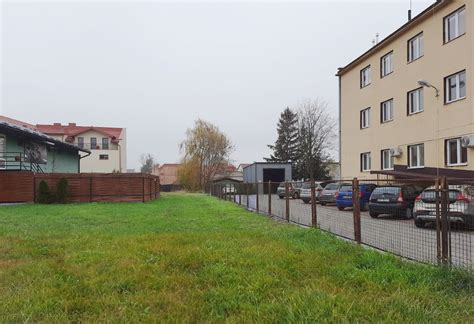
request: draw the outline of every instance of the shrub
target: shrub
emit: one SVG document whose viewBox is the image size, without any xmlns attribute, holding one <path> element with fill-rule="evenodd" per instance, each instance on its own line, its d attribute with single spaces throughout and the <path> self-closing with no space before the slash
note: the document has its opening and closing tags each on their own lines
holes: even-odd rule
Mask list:
<svg viewBox="0 0 474 324">
<path fill-rule="evenodd" d="M 50 190 L 47 182 L 43 180 L 41 180 L 40 184 L 39 182 L 38 193 L 38 197 L 37 199 L 38 203 L 44 204 L 48 204 L 52 202 L 52 196 L 53 196 Z"/>
<path fill-rule="evenodd" d="M 61 178 L 57 184 L 56 189 L 55 202 L 60 203 L 66 203 L 67 201 L 68 187 L 68 183 L 67 179 L 63 178 Z"/>
</svg>

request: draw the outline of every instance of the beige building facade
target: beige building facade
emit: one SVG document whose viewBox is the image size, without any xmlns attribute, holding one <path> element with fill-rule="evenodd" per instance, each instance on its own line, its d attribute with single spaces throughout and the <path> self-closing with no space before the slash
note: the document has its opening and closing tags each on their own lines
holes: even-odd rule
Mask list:
<svg viewBox="0 0 474 324">
<path fill-rule="evenodd" d="M 467 0 L 442 0 L 435 3 L 365 53 L 338 71 L 340 98 L 340 157 L 342 178 L 374 178 L 374 173 L 401 176 L 432 175 L 437 173 L 462 177 L 474 175 L 474 87 L 472 74 L 474 65 L 473 40 L 474 28 L 473 24 L 474 2 Z"/>
<path fill-rule="evenodd" d="M 62 125 L 58 123 L 46 125 L 36 125 L 36 128 L 40 131 L 62 141 L 74 144 L 85 149 L 90 150 L 91 154 L 87 156 L 83 156 L 80 161 L 80 172 L 85 173 L 98 173 L 127 172 L 127 141 L 125 128 L 86 126 L 79 126 L 74 123 L 70 123 L 66 125 Z"/>
</svg>

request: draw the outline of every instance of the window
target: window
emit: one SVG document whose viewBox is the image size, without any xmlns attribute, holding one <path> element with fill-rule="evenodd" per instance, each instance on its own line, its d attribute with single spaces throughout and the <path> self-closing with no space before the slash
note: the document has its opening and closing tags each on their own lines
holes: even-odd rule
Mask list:
<svg viewBox="0 0 474 324">
<path fill-rule="evenodd" d="M 107 160 L 109 159 L 109 155 L 107 154 L 100 154 L 99 157 L 100 160 Z"/>
<path fill-rule="evenodd" d="M 84 148 L 84 138 L 82 137 L 78 137 L 77 140 L 78 147 L 83 148 Z"/>
<path fill-rule="evenodd" d="M 462 7 L 455 12 L 444 18 L 444 38 L 445 44 L 465 34 L 466 30 L 466 20 L 465 7 Z"/>
<path fill-rule="evenodd" d="M 370 65 L 362 70 L 361 69 L 360 76 L 360 87 L 362 88 L 367 86 L 370 85 L 371 81 L 370 74 Z"/>
<path fill-rule="evenodd" d="M 452 75 L 445 78 L 445 103 L 448 103 L 465 98 L 466 96 L 466 70 Z"/>
<path fill-rule="evenodd" d="M 394 168 L 394 158 L 392 154 L 390 149 L 386 149 L 381 151 L 382 170 L 393 170 Z"/>
<path fill-rule="evenodd" d="M 424 42 L 423 33 L 419 34 L 408 41 L 408 62 L 411 62 L 423 56 L 424 54 Z"/>
<path fill-rule="evenodd" d="M 368 128 L 370 125 L 370 108 L 366 108 L 360 112 L 360 127 L 361 129 Z"/>
<path fill-rule="evenodd" d="M 109 139 L 107 138 L 102 138 L 102 149 L 107 150 L 109 149 Z"/>
<path fill-rule="evenodd" d="M 423 88 L 419 88 L 408 93 L 408 115 L 409 115 L 417 113 L 424 111 L 424 103 L 423 92 Z"/>
<path fill-rule="evenodd" d="M 371 156 L 370 152 L 366 152 L 368 153 L 362 153 L 361 156 L 361 170 L 362 172 L 366 172 L 371 170 Z"/>
<path fill-rule="evenodd" d="M 97 147 L 97 139 L 95 137 L 91 137 L 90 140 L 91 149 L 96 149 Z"/>
<path fill-rule="evenodd" d="M 445 146 L 446 152 L 445 150 L 446 164 L 449 166 L 453 166 L 467 164 L 467 148 L 462 146 L 461 142 L 461 138 L 454 138 L 456 139 L 452 139 L 446 140 L 446 148 Z"/>
<path fill-rule="evenodd" d="M 382 78 L 392 73 L 393 71 L 393 51 L 392 51 L 381 58 L 381 78 Z"/>
<path fill-rule="evenodd" d="M 381 103 L 381 123 L 383 123 L 388 122 L 393 120 L 393 99 L 391 99 Z"/>
<path fill-rule="evenodd" d="M 418 145 L 414 145 L 408 146 L 408 164 L 409 168 L 419 168 L 424 167 L 424 144 L 416 144 Z"/>
</svg>

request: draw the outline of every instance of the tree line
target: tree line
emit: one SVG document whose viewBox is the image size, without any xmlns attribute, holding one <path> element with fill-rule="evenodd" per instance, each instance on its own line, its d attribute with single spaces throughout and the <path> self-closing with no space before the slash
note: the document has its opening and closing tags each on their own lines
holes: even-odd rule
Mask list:
<svg viewBox="0 0 474 324">
<path fill-rule="evenodd" d="M 328 112 L 328 107 L 326 102 L 319 100 L 306 100 L 293 109 L 288 107 L 281 113 L 277 128 L 277 138 L 274 144 L 268 146 L 272 152 L 270 156 L 264 159 L 268 162 L 291 162 L 293 179 L 318 179 L 323 180 L 329 178 L 327 164 L 330 157 L 329 152 L 334 143 L 335 135 L 335 122 Z M 206 190 L 215 176 L 221 173 L 225 173 L 229 166 L 230 155 L 235 148 L 229 137 L 216 126 L 199 118 L 192 128 L 187 129 L 185 139 L 180 143 L 179 148 L 183 156 L 178 172 L 178 179 L 183 188 L 190 191 L 201 191 Z M 141 173 L 151 173 L 156 164 L 152 155 L 144 154 L 141 158 Z"/>
<path fill-rule="evenodd" d="M 267 162 L 290 162 L 292 166 L 293 179 L 312 179 L 325 180 L 329 178 L 328 161 L 330 161 L 330 153 L 331 149 L 335 143 L 335 133 L 336 123 L 329 113 L 327 102 L 317 99 L 315 100 L 307 100 L 299 104 L 295 110 L 288 107 L 281 113 L 279 121 L 277 125 L 277 138 L 274 145 L 267 145 L 272 151 L 270 157 L 264 158 Z"/>
</svg>

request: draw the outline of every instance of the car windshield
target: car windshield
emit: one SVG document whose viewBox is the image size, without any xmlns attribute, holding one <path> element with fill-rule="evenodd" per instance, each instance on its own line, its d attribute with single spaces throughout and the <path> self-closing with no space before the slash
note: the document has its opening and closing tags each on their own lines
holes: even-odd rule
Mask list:
<svg viewBox="0 0 474 324">
<path fill-rule="evenodd" d="M 384 194 L 399 195 L 400 191 L 400 187 L 378 187 L 373 192 L 373 194 L 377 195 L 378 193 L 379 195 Z"/>
<path fill-rule="evenodd" d="M 421 194 L 421 198 L 424 200 L 433 200 L 433 202 L 436 198 L 436 191 L 434 190 L 426 190 Z M 460 191 L 456 190 L 449 190 L 448 199 L 451 201 L 455 201 L 460 193 Z"/>
<path fill-rule="evenodd" d="M 325 190 L 338 190 L 339 186 L 338 184 L 328 184 L 325 188 Z"/>
<path fill-rule="evenodd" d="M 343 185 L 342 187 L 341 185 L 340 191 L 344 192 L 348 192 L 352 191 L 352 186 L 348 185 Z"/>
</svg>

